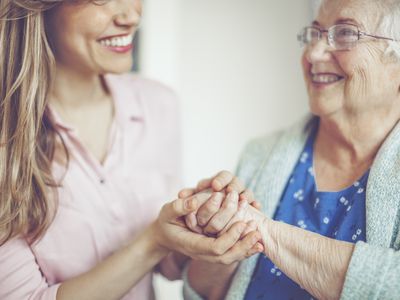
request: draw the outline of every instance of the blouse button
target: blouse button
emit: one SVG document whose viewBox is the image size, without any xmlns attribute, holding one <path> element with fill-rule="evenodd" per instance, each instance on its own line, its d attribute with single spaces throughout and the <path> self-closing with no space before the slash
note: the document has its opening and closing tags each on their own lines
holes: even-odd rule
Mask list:
<svg viewBox="0 0 400 300">
<path fill-rule="evenodd" d="M 141 122 L 142 120 L 142 118 L 135 116 L 130 116 L 130 118 L 129 118 L 131 122 Z"/>
</svg>

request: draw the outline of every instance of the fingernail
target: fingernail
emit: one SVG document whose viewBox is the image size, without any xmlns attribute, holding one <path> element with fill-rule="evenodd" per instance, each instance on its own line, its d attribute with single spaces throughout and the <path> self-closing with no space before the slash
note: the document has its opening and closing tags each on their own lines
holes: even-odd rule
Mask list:
<svg viewBox="0 0 400 300">
<path fill-rule="evenodd" d="M 196 200 L 192 198 L 185 201 L 185 208 L 188 210 L 192 210 L 194 207 L 194 200 Z"/>
<path fill-rule="evenodd" d="M 239 197 L 237 192 L 236 191 L 232 191 L 228 193 L 228 197 L 232 199 L 235 199 L 239 200 Z"/>
<path fill-rule="evenodd" d="M 215 178 L 217 179 L 213 179 L 211 185 L 211 187 L 214 189 L 212 190 L 219 191 L 223 188 L 221 187 L 222 185 L 219 179 Z"/>
<path fill-rule="evenodd" d="M 243 200 L 239 200 L 239 209 L 245 209 L 247 206 L 247 201 Z"/>
</svg>

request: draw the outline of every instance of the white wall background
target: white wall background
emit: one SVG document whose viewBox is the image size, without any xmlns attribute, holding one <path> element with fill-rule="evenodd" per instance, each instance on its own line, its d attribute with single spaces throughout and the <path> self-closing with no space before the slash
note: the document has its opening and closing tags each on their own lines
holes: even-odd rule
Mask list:
<svg viewBox="0 0 400 300">
<path fill-rule="evenodd" d="M 234 170 L 237 160 L 244 145 L 249 139 L 289 125 L 302 116 L 307 110 L 305 90 L 303 84 L 300 62 L 301 51 L 296 40 L 296 35 L 300 28 L 309 23 L 311 10 L 309 0 L 173 0 L 145 0 L 142 30 L 140 63 L 142 72 L 145 76 L 158 79 L 175 89 L 182 101 L 185 185 L 192 186 L 200 179 L 211 175 L 222 169 Z M 170 283 L 156 277 L 156 290 L 158 299 L 181 299 L 179 282 Z"/>
</svg>

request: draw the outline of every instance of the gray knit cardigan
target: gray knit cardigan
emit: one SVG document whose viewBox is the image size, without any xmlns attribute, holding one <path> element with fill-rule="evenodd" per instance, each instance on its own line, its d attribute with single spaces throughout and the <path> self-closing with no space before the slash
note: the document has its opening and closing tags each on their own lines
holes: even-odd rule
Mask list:
<svg viewBox="0 0 400 300">
<path fill-rule="evenodd" d="M 367 242 L 358 242 L 355 247 L 347 273 L 341 299 L 400 299 L 400 235 L 399 231 L 400 217 L 400 123 L 392 131 L 380 149 L 371 168 L 366 191 L 366 232 Z M 308 117 L 289 129 L 251 142 L 246 146 L 239 164 L 237 174 L 255 194 L 257 200 L 261 201 L 265 215 L 272 217 L 283 192 L 289 177 L 303 149 L 309 133 L 310 126 L 315 120 Z M 225 299 L 243 299 L 258 259 L 258 254 L 240 263 Z M 192 290 L 187 281 L 187 272 L 184 272 L 184 299 L 202 299 Z"/>
</svg>

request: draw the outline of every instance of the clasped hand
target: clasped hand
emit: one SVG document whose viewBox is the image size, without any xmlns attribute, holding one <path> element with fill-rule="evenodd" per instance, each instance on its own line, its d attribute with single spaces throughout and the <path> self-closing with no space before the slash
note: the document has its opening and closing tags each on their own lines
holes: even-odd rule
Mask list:
<svg viewBox="0 0 400 300">
<path fill-rule="evenodd" d="M 157 221 L 159 225 L 159 242 L 168 249 L 180 252 L 194 259 L 198 259 L 225 264 L 230 264 L 263 251 L 260 232 L 257 230 L 261 225 L 266 217 L 259 211 L 260 205 L 255 201 L 251 192 L 245 189 L 238 179 L 228 172 L 224 171 L 212 178 L 201 181 L 195 189 L 185 189 L 180 192 L 178 199 L 164 206 Z"/>
</svg>

